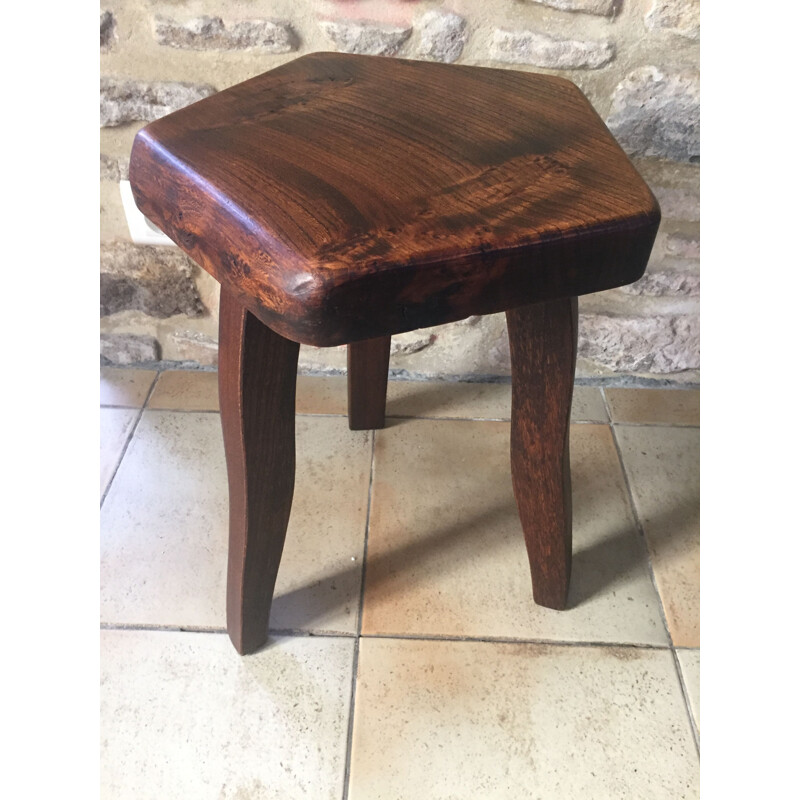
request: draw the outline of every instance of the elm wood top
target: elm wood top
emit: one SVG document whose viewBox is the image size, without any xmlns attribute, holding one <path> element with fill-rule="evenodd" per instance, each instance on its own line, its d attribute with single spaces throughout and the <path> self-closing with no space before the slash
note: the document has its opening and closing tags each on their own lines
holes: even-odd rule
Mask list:
<svg viewBox="0 0 800 800">
<path fill-rule="evenodd" d="M 630 283 L 643 274 L 661 216 L 656 200 L 580 90 L 565 79 L 531 73 L 364 56 L 318 53 L 302 57 L 153 122 L 137 133 L 129 175 L 139 209 L 267 325 L 291 340 L 317 345 L 336 345 L 506 309 L 541 300 L 589 293 Z"/>
</svg>

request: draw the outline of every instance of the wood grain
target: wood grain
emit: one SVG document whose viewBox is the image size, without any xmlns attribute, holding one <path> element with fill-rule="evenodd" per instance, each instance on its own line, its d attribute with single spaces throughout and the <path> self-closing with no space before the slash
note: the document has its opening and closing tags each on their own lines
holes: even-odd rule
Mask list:
<svg viewBox="0 0 800 800">
<path fill-rule="evenodd" d="M 131 155 L 130 180 L 138 208 L 257 317 L 288 339 L 315 345 L 338 345 L 530 304 L 536 301 L 583 294 L 631 283 L 644 272 L 661 215 L 655 198 L 580 90 L 571 82 L 551 75 L 346 54 L 316 53 L 302 57 L 147 125 L 137 134 Z"/>
<path fill-rule="evenodd" d="M 348 344 L 347 355 L 348 416 L 350 430 L 366 430 L 383 428 L 385 424 L 385 411 L 391 341 L 391 336 Z"/>
<path fill-rule="evenodd" d="M 292 503 L 295 472 L 295 389 L 299 345 L 276 334 L 243 308 L 224 288 L 220 302 L 219 394 L 221 418 L 229 482 L 229 545 L 227 587 L 227 626 L 230 637 L 239 654 L 252 653 L 266 642 L 270 609 Z"/>
<path fill-rule="evenodd" d="M 537 604 L 555 609 L 566 608 L 571 566 L 572 544 L 572 510 L 569 447 L 569 427 L 577 347 L 577 298 L 563 298 L 507 311 L 507 317 L 512 373 L 511 452 L 512 481 L 530 562 L 534 599 Z"/>
</svg>

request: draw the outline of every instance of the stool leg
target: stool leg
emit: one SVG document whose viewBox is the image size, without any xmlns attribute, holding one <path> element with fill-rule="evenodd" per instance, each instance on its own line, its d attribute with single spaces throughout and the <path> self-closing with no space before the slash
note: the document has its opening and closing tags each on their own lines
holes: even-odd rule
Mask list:
<svg viewBox="0 0 800 800">
<path fill-rule="evenodd" d="M 366 430 L 383 428 L 385 424 L 385 411 L 391 336 L 387 336 L 348 344 L 347 354 L 348 402 L 349 426 L 351 430 Z"/>
<path fill-rule="evenodd" d="M 227 626 L 229 635 L 237 651 L 243 655 L 254 652 L 266 642 L 270 608 L 292 502 L 295 470 L 294 422 L 296 378 L 299 345 L 278 335 L 242 307 L 235 298 L 223 289 L 221 293 L 219 335 L 219 389 L 221 418 L 229 482 L 229 540 L 227 602 Z"/>
<path fill-rule="evenodd" d="M 572 517 L 569 448 L 569 427 L 577 347 L 577 298 L 572 297 L 540 303 L 506 311 L 511 358 L 512 380 L 511 463 L 513 485 L 529 558 L 535 603 L 549 608 L 562 609 L 566 607 L 571 565 L 572 541 Z"/>
</svg>

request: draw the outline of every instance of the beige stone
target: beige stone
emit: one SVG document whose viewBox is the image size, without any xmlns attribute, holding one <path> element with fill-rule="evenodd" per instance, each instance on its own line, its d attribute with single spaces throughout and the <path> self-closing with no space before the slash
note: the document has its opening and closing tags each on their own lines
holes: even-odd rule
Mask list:
<svg viewBox="0 0 800 800">
<path fill-rule="evenodd" d="M 621 287 L 621 291 L 631 295 L 662 296 L 672 296 L 681 295 L 695 297 L 700 295 L 700 276 L 696 274 L 677 271 L 649 271 L 640 279 L 634 283 Z"/>
<path fill-rule="evenodd" d="M 467 38 L 467 22 L 465 18 L 450 11 L 436 10 L 431 10 L 422 15 L 417 25 L 420 33 L 420 42 L 417 52 L 419 58 L 449 63 L 456 61 L 460 56 Z"/>
<path fill-rule="evenodd" d="M 646 798 L 656 800 L 699 798 L 698 759 L 670 651 L 633 648 L 575 647 L 470 642 L 363 639 L 360 644 L 348 797 L 355 800 L 386 798 L 425 798 L 431 800 L 458 798 L 549 798 Z"/>
<path fill-rule="evenodd" d="M 491 44 L 491 59 L 511 64 L 527 64 L 555 69 L 597 69 L 611 62 L 615 55 L 615 46 L 609 41 L 596 41 L 560 39 L 539 31 L 498 29 L 494 32 Z"/>
<path fill-rule="evenodd" d="M 579 321 L 578 354 L 619 372 L 632 372 L 667 373 L 698 368 L 700 363 L 700 340 L 699 317 L 695 315 L 664 315 L 643 317 L 582 314 Z"/>
<path fill-rule="evenodd" d="M 182 314 L 192 317 L 202 316 L 205 312 L 194 279 L 194 273 L 198 269 L 192 260 L 177 248 L 156 246 L 140 246 L 125 242 L 113 242 L 101 246 L 100 263 L 100 313 L 104 316 L 127 310 L 141 311 L 147 315 L 161 318 Z"/>
<path fill-rule="evenodd" d="M 193 50 L 229 50 L 253 48 L 272 53 L 287 53 L 297 49 L 297 36 L 288 22 L 276 20 L 245 20 L 226 26 L 220 17 L 203 16 L 194 18 L 183 23 L 157 14 L 155 21 L 155 34 L 159 44 L 179 48 Z"/>
<path fill-rule="evenodd" d="M 101 334 L 100 345 L 101 362 L 105 365 L 114 365 L 123 366 L 140 363 L 147 363 L 159 361 L 160 356 L 160 348 L 157 340 L 153 336 L 130 334 Z"/>
<path fill-rule="evenodd" d="M 603 16 L 610 16 L 616 11 L 616 7 L 620 4 L 618 0 L 527 0 L 530 2 L 565 11 L 579 12 L 584 13 Z"/>
<path fill-rule="evenodd" d="M 137 81 L 105 76 L 100 78 L 100 126 L 114 126 L 137 121 L 152 121 L 208 96 L 216 91 L 213 86 L 206 84 L 199 85 L 175 81 L 169 82 Z"/>
<path fill-rule="evenodd" d="M 101 633 L 101 710 L 100 795 L 115 800 L 141 800 L 145 798 L 218 798 L 224 800 L 303 797 L 336 800 L 342 797 L 354 646 L 351 638 L 278 637 L 263 652 L 242 659 L 225 636 L 217 634 L 155 631 L 108 630 Z"/>
<path fill-rule="evenodd" d="M 616 432 L 633 495 L 651 555 L 653 570 L 674 645 L 680 647 L 696 647 L 700 645 L 699 586 L 699 430 L 694 428 L 638 427 L 618 425 Z"/>
<path fill-rule="evenodd" d="M 319 23 L 322 30 L 339 52 L 372 55 L 392 56 L 397 54 L 404 43 L 411 34 L 411 28 L 345 19 L 339 20 L 323 20 Z"/>
<path fill-rule="evenodd" d="M 188 330 L 177 330 L 171 334 L 171 350 L 178 360 L 204 366 L 216 367 L 218 365 L 219 349 L 217 338 L 200 332 Z"/>
<path fill-rule="evenodd" d="M 700 0 L 653 0 L 651 7 L 645 17 L 645 25 L 652 30 L 662 30 L 695 40 L 700 37 Z"/>
<path fill-rule="evenodd" d="M 412 420 L 377 431 L 362 628 L 368 635 L 484 636 L 572 641 L 632 642 L 664 645 L 666 636 L 648 569 L 645 550 L 635 527 L 617 454 L 607 425 L 574 425 L 571 434 L 574 530 L 574 565 L 568 612 L 557 612 L 533 604 L 529 566 L 511 483 L 508 423 L 490 422 Z"/>
<path fill-rule="evenodd" d="M 693 70 L 673 71 L 648 65 L 634 69 L 618 85 L 612 98 L 611 112 L 607 119 L 608 127 L 629 155 L 685 161 L 695 161 L 699 159 L 700 104 L 699 73 Z"/>
</svg>

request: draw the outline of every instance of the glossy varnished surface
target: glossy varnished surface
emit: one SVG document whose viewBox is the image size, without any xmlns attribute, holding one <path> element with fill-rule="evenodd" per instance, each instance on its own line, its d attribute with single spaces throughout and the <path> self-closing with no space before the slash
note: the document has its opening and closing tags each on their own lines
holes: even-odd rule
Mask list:
<svg viewBox="0 0 800 800">
<path fill-rule="evenodd" d="M 129 168 L 134 195 L 141 210 L 266 324 L 290 339 L 320 346 L 376 337 L 561 296 L 573 296 L 630 283 L 644 271 L 660 217 L 656 200 L 581 92 L 572 83 L 552 76 L 375 57 L 322 53 L 305 56 L 148 125 L 137 135 Z"/>
</svg>

